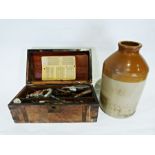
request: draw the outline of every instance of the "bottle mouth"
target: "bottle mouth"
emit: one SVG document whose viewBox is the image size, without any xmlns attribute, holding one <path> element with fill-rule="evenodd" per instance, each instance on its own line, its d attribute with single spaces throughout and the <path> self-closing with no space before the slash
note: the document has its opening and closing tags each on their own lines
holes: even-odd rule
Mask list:
<svg viewBox="0 0 155 155">
<path fill-rule="evenodd" d="M 138 42 L 132 41 L 120 41 L 118 44 L 121 49 L 123 48 L 128 49 L 130 49 L 137 50 L 135 49 L 139 50 L 142 46 L 142 44 Z"/>
</svg>

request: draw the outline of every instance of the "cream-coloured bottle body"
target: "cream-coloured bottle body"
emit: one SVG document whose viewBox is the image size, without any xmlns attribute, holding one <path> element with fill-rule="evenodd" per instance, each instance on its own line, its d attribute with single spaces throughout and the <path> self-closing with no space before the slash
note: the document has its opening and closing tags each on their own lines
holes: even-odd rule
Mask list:
<svg viewBox="0 0 155 155">
<path fill-rule="evenodd" d="M 114 117 L 123 118 L 123 117 L 127 117 L 135 113 L 137 105 L 144 87 L 145 81 L 145 80 L 140 82 L 132 83 L 125 82 L 114 80 L 103 74 L 102 77 L 102 83 L 101 98 L 101 102 L 105 104 L 101 104 L 101 108 L 102 108 L 104 112 Z"/>
</svg>

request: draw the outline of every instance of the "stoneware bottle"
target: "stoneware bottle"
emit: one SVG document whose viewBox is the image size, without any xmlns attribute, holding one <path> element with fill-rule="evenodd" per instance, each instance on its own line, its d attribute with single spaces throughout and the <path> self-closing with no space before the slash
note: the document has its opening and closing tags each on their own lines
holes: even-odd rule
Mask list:
<svg viewBox="0 0 155 155">
<path fill-rule="evenodd" d="M 104 112 L 111 116 L 119 118 L 124 118 L 132 115 L 135 113 L 138 101 L 141 95 L 149 69 L 144 59 L 140 54 L 139 51 L 142 46 L 140 43 L 131 41 L 122 41 L 118 43 L 119 48 L 116 52 L 106 59 L 103 65 L 102 77 L 101 90 L 100 98 L 101 100 L 101 107 Z"/>
</svg>

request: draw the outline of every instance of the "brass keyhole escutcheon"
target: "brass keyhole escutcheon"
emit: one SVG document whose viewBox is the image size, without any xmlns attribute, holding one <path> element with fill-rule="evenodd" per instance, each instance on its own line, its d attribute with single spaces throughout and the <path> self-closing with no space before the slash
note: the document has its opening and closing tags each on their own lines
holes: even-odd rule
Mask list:
<svg viewBox="0 0 155 155">
<path fill-rule="evenodd" d="M 61 111 L 61 107 L 58 105 L 50 105 L 48 108 L 48 112 L 50 113 L 59 112 Z"/>
</svg>

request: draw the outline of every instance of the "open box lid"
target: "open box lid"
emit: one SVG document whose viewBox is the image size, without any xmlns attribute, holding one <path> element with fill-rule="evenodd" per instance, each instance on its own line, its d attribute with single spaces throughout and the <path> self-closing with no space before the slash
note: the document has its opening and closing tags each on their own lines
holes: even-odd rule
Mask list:
<svg viewBox="0 0 155 155">
<path fill-rule="evenodd" d="M 91 50 L 89 49 L 29 49 L 27 52 L 27 63 L 26 80 L 26 84 L 70 84 L 87 83 L 91 83 L 92 81 L 92 69 Z M 54 64 L 53 62 L 59 62 L 60 59 L 60 64 L 62 63 L 61 60 L 66 63 L 70 64 L 65 60 L 69 60 L 72 63 L 71 61 L 74 61 L 74 67 L 73 72 L 74 70 L 74 76 L 70 79 L 59 79 L 61 78 L 56 79 L 54 78 L 48 79 L 44 73 L 45 73 L 44 69 L 43 64 L 47 64 L 50 65 L 47 63 Z M 51 66 L 54 68 L 46 68 L 49 72 L 50 76 L 54 75 L 50 73 L 51 71 L 56 70 L 60 73 L 63 74 L 60 70 L 57 70 L 56 66 Z M 67 74 L 68 74 L 67 70 L 68 69 L 61 66 L 59 66 L 59 68 L 63 68 L 63 72 L 65 68 L 66 70 L 65 76 Z M 65 59 L 68 58 L 70 59 Z M 62 60 L 64 59 L 65 61 Z"/>
</svg>

